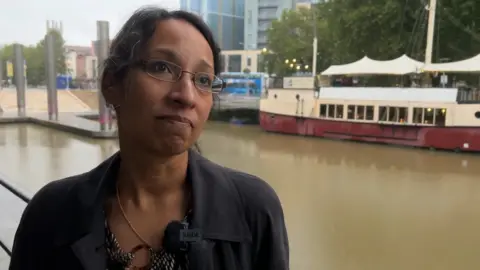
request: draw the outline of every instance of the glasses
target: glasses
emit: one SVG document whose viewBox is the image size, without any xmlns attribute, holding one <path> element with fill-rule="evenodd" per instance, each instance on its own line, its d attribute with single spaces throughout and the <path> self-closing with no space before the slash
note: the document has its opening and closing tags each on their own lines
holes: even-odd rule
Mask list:
<svg viewBox="0 0 480 270">
<path fill-rule="evenodd" d="M 183 70 L 180 66 L 167 61 L 161 60 L 149 60 L 145 61 L 141 61 L 141 65 L 144 71 L 149 75 L 154 78 L 162 81 L 173 82 L 177 82 L 181 77 L 183 73 L 187 73 L 192 75 L 192 80 L 197 89 L 207 92 L 213 92 L 217 93 L 221 91 L 224 87 L 224 81 L 218 77 L 213 74 L 209 73 L 201 72 L 191 72 Z"/>
</svg>

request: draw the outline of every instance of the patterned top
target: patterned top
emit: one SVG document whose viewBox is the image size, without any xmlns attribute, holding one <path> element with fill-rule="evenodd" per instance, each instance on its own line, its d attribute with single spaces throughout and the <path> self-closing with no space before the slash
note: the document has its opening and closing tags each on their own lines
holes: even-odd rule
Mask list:
<svg viewBox="0 0 480 270">
<path fill-rule="evenodd" d="M 188 261 L 187 256 L 181 259 L 172 254 L 169 253 L 162 249 L 157 251 L 150 247 L 146 246 L 138 246 L 129 252 L 125 252 L 120 246 L 115 236 L 110 230 L 107 222 L 105 222 L 106 238 L 106 247 L 108 258 L 107 270 L 128 270 L 132 269 L 145 270 L 188 270 Z M 133 260 L 135 256 L 135 252 L 143 248 L 149 249 L 150 257 L 150 264 L 145 267 L 139 267 L 131 266 Z M 189 214 L 187 214 L 183 221 L 188 221 Z"/>
</svg>

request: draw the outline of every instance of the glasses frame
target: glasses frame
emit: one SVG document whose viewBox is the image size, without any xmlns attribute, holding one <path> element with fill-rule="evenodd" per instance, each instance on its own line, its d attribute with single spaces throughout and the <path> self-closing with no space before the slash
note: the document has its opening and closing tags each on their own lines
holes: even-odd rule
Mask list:
<svg viewBox="0 0 480 270">
<path fill-rule="evenodd" d="M 140 60 L 137 64 L 141 67 L 143 71 L 151 77 L 160 81 L 165 81 L 174 83 L 179 81 L 184 73 L 189 74 L 192 81 L 195 87 L 199 90 L 204 92 L 215 93 L 219 93 L 226 87 L 226 82 L 222 79 L 213 73 L 203 72 L 193 72 L 185 70 L 180 66 L 172 62 L 160 59 L 152 59 L 148 60 Z M 178 68 L 179 72 L 177 78 L 172 80 L 161 79 L 150 73 L 147 68 L 148 64 L 154 62 L 163 62 L 174 67 Z M 212 83 L 211 89 L 205 89 L 197 85 L 195 78 L 197 74 L 202 74 L 213 75 L 214 81 L 218 80 L 220 84 L 220 88 L 214 88 Z"/>
</svg>

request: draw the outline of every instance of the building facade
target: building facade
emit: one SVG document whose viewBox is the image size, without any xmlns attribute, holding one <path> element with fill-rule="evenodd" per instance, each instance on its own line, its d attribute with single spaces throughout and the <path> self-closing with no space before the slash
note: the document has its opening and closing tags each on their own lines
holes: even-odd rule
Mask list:
<svg viewBox="0 0 480 270">
<path fill-rule="evenodd" d="M 296 0 L 245 0 L 245 27 L 244 39 L 246 44 L 245 49 L 261 49 L 267 46 L 267 34 L 268 30 L 271 26 L 272 21 L 280 18 L 284 10 L 293 9 L 298 1 Z"/>
<path fill-rule="evenodd" d="M 238 50 L 244 48 L 244 24 L 245 0 L 180 0 L 180 8 L 197 14 L 201 16 L 211 29 L 219 45 L 222 50 Z"/>
</svg>

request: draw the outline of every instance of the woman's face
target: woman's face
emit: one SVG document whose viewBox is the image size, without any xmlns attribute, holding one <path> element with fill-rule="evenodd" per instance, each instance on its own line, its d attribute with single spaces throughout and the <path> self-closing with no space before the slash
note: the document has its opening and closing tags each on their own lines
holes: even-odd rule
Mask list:
<svg viewBox="0 0 480 270">
<path fill-rule="evenodd" d="M 214 74 L 214 64 L 212 51 L 207 41 L 197 29 L 186 21 L 175 19 L 169 19 L 157 23 L 155 32 L 142 55 L 142 60 L 146 61 L 145 65 L 131 69 L 121 91 L 117 90 L 105 95 L 110 96 L 117 100 L 110 102 L 118 106 L 119 130 L 121 139 L 133 143 L 135 147 L 144 147 L 148 152 L 152 150 L 164 156 L 169 156 L 182 153 L 190 147 L 198 138 L 208 118 L 213 101 L 211 92 L 205 87 Z"/>
</svg>

